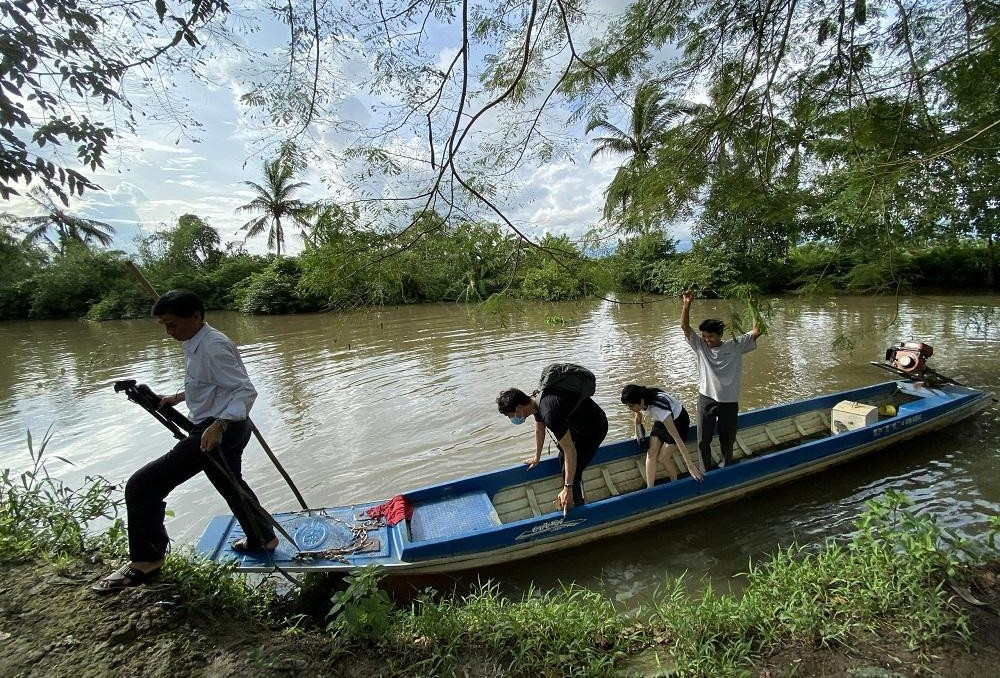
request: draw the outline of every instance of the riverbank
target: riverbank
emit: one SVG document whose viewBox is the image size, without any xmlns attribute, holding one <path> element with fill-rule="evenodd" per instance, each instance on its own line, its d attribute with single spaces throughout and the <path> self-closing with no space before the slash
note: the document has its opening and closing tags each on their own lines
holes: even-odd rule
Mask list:
<svg viewBox="0 0 1000 678">
<path fill-rule="evenodd" d="M 106 567 L 72 559 L 57 566 L 41 562 L 24 563 L 0 569 L 0 675 L 86 678 L 104 676 L 332 676 L 462 675 L 471 676 L 523 675 L 516 666 L 503 666 L 490 648 L 465 648 L 456 663 L 439 674 L 410 672 L 412 653 L 392 645 L 348 644 L 300 618 L 298 623 L 269 624 L 258 617 L 231 615 L 210 606 L 192 605 L 173 578 L 108 597 L 93 596 L 88 585 L 106 573 Z M 752 665 L 744 668 L 748 676 L 851 676 L 886 677 L 924 675 L 961 678 L 993 678 L 1000 664 L 1000 561 L 972 571 L 967 596 L 984 604 L 975 605 L 954 594 L 955 612 L 968 618 L 968 640 L 956 636 L 916 651 L 910 647 L 904 628 L 880 625 L 877 633 L 824 649 L 806 641 L 792 642 L 767 655 L 756 656 Z M 641 629 L 631 631 L 635 643 L 626 657 L 613 642 L 607 649 L 616 666 L 598 674 L 585 670 L 577 675 L 668 675 L 674 641 L 667 636 L 644 648 Z M 567 656 L 565 673 L 554 669 L 544 675 L 570 675 L 580 668 Z M 413 636 L 410 650 L 420 652 L 422 639 Z M 538 637 L 540 647 L 548 641 Z"/>
<path fill-rule="evenodd" d="M 820 548 L 791 545 L 747 566 L 740 594 L 718 594 L 706 585 L 694 592 L 684 578 L 668 578 L 642 606 L 627 608 L 592 590 L 570 584 L 551 591 L 532 589 L 519 600 L 508 599 L 492 581 L 459 591 L 412 590 L 405 600 L 391 599 L 381 569 L 363 568 L 340 580 L 307 575 L 292 588 L 236 575 L 229 566 L 193 559 L 185 553 L 170 553 L 160 578 L 150 585 L 98 597 L 90 588 L 121 559 L 123 545 L 119 522 L 102 536 L 86 538 L 83 529 L 94 513 L 80 512 L 35 484 L 21 491 L 3 475 L 0 517 L 0 676 L 157 676 L 475 676 L 711 676 L 842 676 L 890 678 L 921 675 L 992 678 L 1000 664 L 1000 518 L 990 516 L 991 531 L 973 540 L 943 528 L 933 516 L 919 514 L 905 496 L 893 492 L 869 504 L 848 541 L 829 541 Z M 114 493 L 100 482 L 89 491 L 93 507 L 105 512 Z"/>
<path fill-rule="evenodd" d="M 684 289 L 701 290 L 701 296 L 745 299 L 780 294 L 886 294 L 894 296 L 903 290 L 928 294 L 933 290 L 994 292 L 997 273 L 992 240 L 969 239 L 911 244 L 888 261 L 880 261 L 878 251 L 813 242 L 790 246 L 783 237 L 772 243 L 777 249 L 755 262 L 744 252 L 720 258 L 715 247 L 696 246 L 682 253 L 666 233 L 655 231 L 619 240 L 610 250 L 593 251 L 565 236 L 545 235 L 533 246 L 494 223 L 441 224 L 408 244 L 402 234 L 374 236 L 367 228 L 353 228 L 296 256 L 251 255 L 242 248 L 220 250 L 220 234 L 196 215 L 182 215 L 177 226 L 143 236 L 138 263 L 154 289 L 188 288 L 200 294 L 211 313 L 225 309 L 260 316 L 335 310 L 384 309 L 391 306 L 446 302 L 469 303 L 498 319 L 518 307 L 622 294 L 665 295 L 675 302 Z M 150 303 L 146 289 L 135 283 L 126 254 L 74 241 L 54 252 L 35 244 L 10 242 L 0 274 L 0 319 L 85 318 L 92 320 L 148 318 Z M 198 256 L 190 243 L 194 232 L 207 248 Z"/>
</svg>

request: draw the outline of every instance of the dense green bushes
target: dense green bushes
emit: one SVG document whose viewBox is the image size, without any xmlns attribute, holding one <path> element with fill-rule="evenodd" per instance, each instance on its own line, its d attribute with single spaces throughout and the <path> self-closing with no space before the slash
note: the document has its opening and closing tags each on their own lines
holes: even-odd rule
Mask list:
<svg viewBox="0 0 1000 678">
<path fill-rule="evenodd" d="M 255 272 L 230 286 L 234 307 L 243 313 L 258 314 L 284 314 L 318 309 L 323 304 L 322 299 L 299 289 L 299 282 L 302 274 L 299 260 L 292 258 L 275 258 L 264 270 Z"/>
<path fill-rule="evenodd" d="M 675 252 L 676 243 L 661 231 L 652 231 L 638 236 L 621 240 L 614 253 L 606 261 L 612 270 L 615 284 L 620 291 L 629 292 L 647 292 L 667 294 L 675 291 L 669 280 L 671 270 L 675 268 L 678 259 Z"/>
<path fill-rule="evenodd" d="M 889 255 L 858 245 L 852 249 L 812 241 L 787 250 L 787 256 L 771 262 L 702 240 L 685 253 L 676 253 L 674 241 L 659 230 L 620 239 L 614 252 L 596 257 L 565 237 L 546 236 L 537 244 L 528 244 L 494 224 L 475 222 L 446 223 L 433 213 L 404 233 L 383 232 L 361 224 L 357 214 L 341 210 L 320 217 L 300 256 L 251 255 L 239 247 L 219 248 L 219 233 L 195 215 L 183 215 L 174 227 L 147 236 L 139 242 L 138 262 L 157 290 L 185 287 L 203 296 L 209 309 L 232 309 L 247 313 L 272 314 L 443 301 L 479 303 L 497 296 L 554 303 L 608 290 L 675 295 L 691 287 L 706 296 L 726 296 L 734 285 L 752 285 L 760 294 L 781 292 L 879 294 L 931 287 L 938 289 L 989 289 L 995 264 L 990 243 L 976 240 L 953 240 L 901 248 Z M 0 319 L 25 318 L 86 317 L 93 320 L 146 316 L 150 300 L 126 271 L 126 253 L 100 250 L 79 242 L 67 242 L 60 252 L 46 252 L 8 239 L 0 243 Z"/>
<path fill-rule="evenodd" d="M 989 249 L 973 241 L 959 241 L 919 250 L 913 253 L 912 264 L 917 284 L 943 288 L 979 288 L 990 284 L 992 263 Z"/>
<path fill-rule="evenodd" d="M 79 243 L 68 243 L 65 254 L 56 258 L 31 276 L 29 284 L 21 287 L 29 298 L 28 317 L 46 318 L 65 317 L 80 317 L 86 315 L 93 305 L 97 304 L 108 295 L 119 295 L 127 286 L 127 273 L 120 255 L 112 252 L 93 250 Z"/>
<path fill-rule="evenodd" d="M 888 257 L 878 250 L 861 248 L 845 251 L 823 243 L 808 243 L 792 249 L 790 253 L 791 276 L 787 289 L 797 289 L 807 292 L 827 292 L 842 291 L 861 294 L 892 293 L 916 289 L 951 290 L 989 289 L 993 287 L 991 272 L 992 261 L 989 242 L 975 240 L 957 240 L 936 244 L 915 244 L 908 248 L 901 248 Z"/>
<path fill-rule="evenodd" d="M 886 294 L 917 289 L 956 290 L 991 289 L 993 285 L 990 271 L 993 264 L 988 243 L 972 240 L 920 245 L 894 252 L 889 256 L 878 250 L 861 247 L 846 251 L 823 242 L 809 242 L 789 249 L 787 259 L 775 261 L 767 268 L 750 263 L 699 240 L 688 253 L 652 253 L 650 236 L 640 236 L 620 243 L 617 252 L 598 263 L 611 268 L 617 288 L 623 291 L 646 292 L 675 295 L 690 287 L 707 296 L 725 296 L 734 285 L 750 284 L 763 293 Z"/>
<path fill-rule="evenodd" d="M 400 240 L 383 234 L 356 229 L 340 229 L 334 237 L 327 236 L 319 246 L 308 247 L 299 259 L 302 272 L 298 290 L 300 295 L 324 299 L 327 307 L 341 309 L 359 306 L 449 301 L 478 302 L 500 293 L 523 298 L 553 301 L 580 297 L 587 286 L 595 287 L 588 277 L 587 261 L 567 237 L 545 237 L 537 248 L 504 233 L 497 224 L 463 222 L 450 226 L 432 220 L 421 224 L 425 230 Z"/>
</svg>

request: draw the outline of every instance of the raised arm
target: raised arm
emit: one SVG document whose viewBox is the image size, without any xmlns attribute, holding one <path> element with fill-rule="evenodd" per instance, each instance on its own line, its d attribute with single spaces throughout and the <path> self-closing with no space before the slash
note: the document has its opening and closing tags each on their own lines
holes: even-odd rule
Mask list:
<svg viewBox="0 0 1000 678">
<path fill-rule="evenodd" d="M 682 306 L 680 324 L 682 330 L 686 341 L 693 331 L 690 325 L 690 306 L 695 294 L 691 290 L 687 290 L 682 293 Z"/>
</svg>

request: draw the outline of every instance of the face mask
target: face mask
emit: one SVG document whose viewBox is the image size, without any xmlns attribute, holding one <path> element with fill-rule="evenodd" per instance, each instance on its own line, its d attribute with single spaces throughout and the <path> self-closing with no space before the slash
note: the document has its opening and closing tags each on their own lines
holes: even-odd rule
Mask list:
<svg viewBox="0 0 1000 678">
<path fill-rule="evenodd" d="M 522 416 L 514 416 L 510 417 L 511 424 L 519 425 L 525 422 L 526 418 Z"/>
</svg>

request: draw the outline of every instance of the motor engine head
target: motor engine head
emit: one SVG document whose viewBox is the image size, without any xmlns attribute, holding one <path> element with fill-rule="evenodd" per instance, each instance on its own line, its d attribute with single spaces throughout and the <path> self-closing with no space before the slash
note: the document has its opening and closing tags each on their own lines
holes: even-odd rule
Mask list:
<svg viewBox="0 0 1000 678">
<path fill-rule="evenodd" d="M 933 348 L 929 345 L 920 342 L 910 341 L 903 341 L 897 346 L 893 346 L 887 349 L 885 359 L 890 365 L 907 374 L 919 374 L 927 368 L 926 360 L 933 355 Z"/>
</svg>

